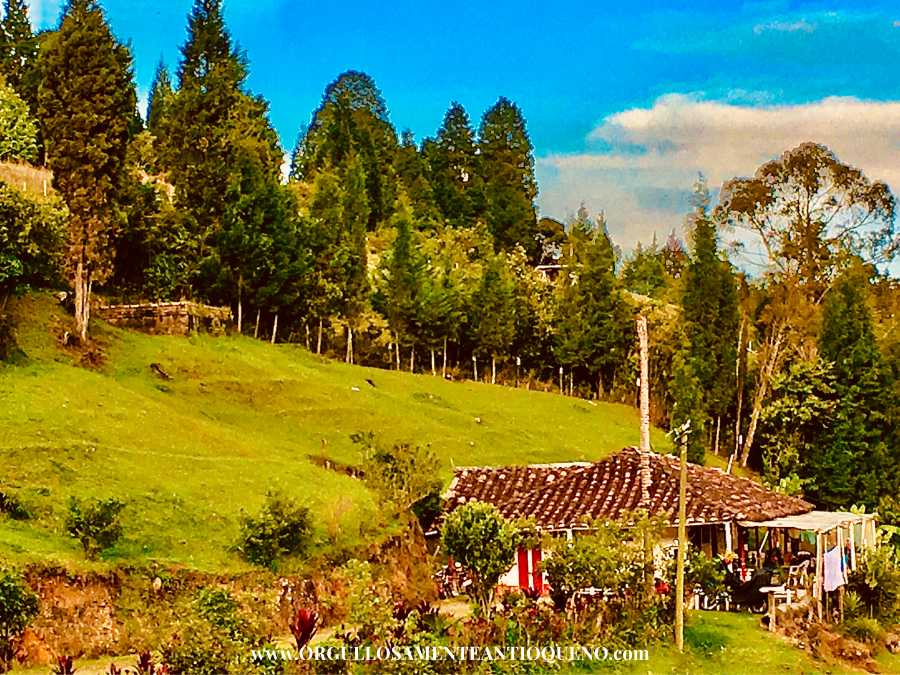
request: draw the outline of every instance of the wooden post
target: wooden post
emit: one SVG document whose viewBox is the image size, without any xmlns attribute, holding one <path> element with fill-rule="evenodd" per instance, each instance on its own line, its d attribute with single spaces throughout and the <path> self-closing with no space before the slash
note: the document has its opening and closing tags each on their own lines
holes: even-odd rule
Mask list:
<svg viewBox="0 0 900 675">
<path fill-rule="evenodd" d="M 850 557 L 850 569 L 855 571 L 856 567 L 856 553 L 855 530 L 855 523 L 851 522 L 849 528 Z"/>
<path fill-rule="evenodd" d="M 817 531 L 816 536 L 816 568 L 814 589 L 816 605 L 817 617 L 821 622 L 823 615 L 822 597 L 824 565 L 823 554 L 823 535 Z"/>
<path fill-rule="evenodd" d="M 640 450 L 649 452 L 651 447 L 650 438 L 649 368 L 649 360 L 648 331 L 646 318 L 642 315 L 637 318 L 637 330 L 640 348 Z"/>
<path fill-rule="evenodd" d="M 687 546 L 686 537 L 686 503 L 687 481 L 687 451 L 688 435 L 690 426 L 688 421 L 680 431 L 679 441 L 680 449 L 679 499 L 678 514 L 678 545 L 677 554 L 676 577 L 675 640 L 678 651 L 683 653 L 684 647 L 684 589 L 685 555 Z"/>
<path fill-rule="evenodd" d="M 519 384 L 520 373 L 521 359 L 519 356 L 516 356 L 516 368 L 515 387 L 518 388 Z"/>
<path fill-rule="evenodd" d="M 767 593 L 768 599 L 768 605 L 769 623 L 768 628 L 769 632 L 775 632 L 776 628 L 775 624 L 776 622 L 776 609 L 775 594 L 772 590 Z"/>
<path fill-rule="evenodd" d="M 278 313 L 276 312 L 274 319 L 273 325 L 273 329 L 271 339 L 271 344 L 275 344 L 277 335 L 278 325 Z"/>
<path fill-rule="evenodd" d="M 724 525 L 724 530 L 725 546 L 726 552 L 733 552 L 733 548 L 732 533 L 731 529 L 733 524 L 730 522 L 726 522 Z"/>
</svg>

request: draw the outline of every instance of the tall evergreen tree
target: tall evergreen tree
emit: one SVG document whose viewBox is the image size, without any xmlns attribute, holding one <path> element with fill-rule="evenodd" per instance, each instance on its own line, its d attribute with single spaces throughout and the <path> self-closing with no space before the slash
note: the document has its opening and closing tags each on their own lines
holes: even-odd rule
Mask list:
<svg viewBox="0 0 900 675">
<path fill-rule="evenodd" d="M 509 277 L 502 256 L 497 255 L 491 257 L 486 264 L 480 285 L 473 298 L 472 336 L 474 341 L 476 354 L 491 358 L 492 366 L 491 382 L 496 383 L 496 362 L 507 357 L 515 336 L 515 322 L 512 281 Z"/>
<path fill-rule="evenodd" d="M 28 8 L 25 0 L 3 0 L 3 17 L 0 21 L 0 71 L 6 81 L 29 105 L 34 113 L 36 103 L 38 78 L 35 71 L 38 52 L 38 41 L 32 30 L 28 15 Z"/>
<path fill-rule="evenodd" d="M 423 152 L 428 164 L 431 186 L 437 206 L 446 223 L 453 227 L 471 226 L 483 214 L 484 206 L 483 180 L 479 164 L 477 142 L 467 114 L 461 103 L 453 102 L 447 112 L 435 138 L 424 142 Z"/>
<path fill-rule="evenodd" d="M 399 344 L 414 348 L 420 301 L 419 295 L 423 279 L 421 266 L 415 245 L 411 214 L 408 205 L 401 203 L 393 219 L 396 231 L 396 235 L 391 250 L 391 257 L 388 267 L 389 282 L 386 290 L 387 302 L 387 317 Z"/>
<path fill-rule="evenodd" d="M 68 259 L 75 291 L 75 329 L 82 339 L 87 339 L 92 282 L 101 280 L 109 271 L 109 236 L 114 220 L 115 200 L 125 161 L 129 130 L 136 106 L 136 97 L 132 77 L 132 62 L 129 50 L 115 39 L 98 4 L 93 0 L 71 0 L 64 14 L 59 28 L 41 51 L 40 66 L 43 76 L 38 99 L 46 146 L 55 186 L 65 200 L 70 212 L 69 252 Z"/>
<path fill-rule="evenodd" d="M 153 135 L 159 137 L 163 131 L 163 123 L 173 96 L 172 83 L 168 69 L 161 58 L 156 69 L 148 98 L 146 120 L 146 127 Z"/>
<path fill-rule="evenodd" d="M 412 214 L 417 229 L 434 229 L 441 221 L 441 216 L 436 206 L 432 188 L 428 178 L 427 164 L 416 144 L 411 131 L 406 130 L 401 135 L 401 141 L 395 157 L 395 172 L 401 187 L 411 203 Z"/>
<path fill-rule="evenodd" d="M 842 276 L 835 284 L 825 303 L 819 346 L 821 357 L 833 364 L 834 386 L 838 401 L 826 442 L 817 446 L 818 450 L 809 463 L 814 484 L 808 495 L 820 506 L 827 508 L 846 508 L 860 501 L 873 508 L 882 494 L 897 494 L 897 466 L 900 461 L 900 450 L 888 446 L 897 423 L 892 414 L 892 389 L 889 375 L 873 333 L 871 313 L 866 303 L 868 280 L 860 271 L 854 270 Z"/>
<path fill-rule="evenodd" d="M 693 416 L 689 451 L 693 461 L 701 460 L 710 440 L 715 444 L 715 432 L 705 423 L 726 414 L 735 393 L 735 365 L 737 336 L 739 325 L 737 290 L 729 265 L 719 257 L 716 224 L 708 217 L 709 196 L 703 177 L 695 184 L 694 211 L 689 220 L 693 249 L 690 261 L 685 271 L 682 302 L 683 341 L 678 367 L 689 371 L 676 378 L 680 385 L 676 395 L 676 423 L 682 423 L 686 417 Z M 690 392 L 685 389 L 688 385 L 697 387 L 700 391 Z M 721 423 L 714 425 L 721 432 Z"/>
<path fill-rule="evenodd" d="M 389 120 L 387 107 L 380 92 L 371 76 L 358 71 L 347 71 L 327 86 L 320 106 L 314 113 L 310 125 L 299 141 L 292 160 L 292 173 L 295 178 L 311 180 L 318 171 L 332 168 L 346 174 L 352 161 L 359 161 L 364 174 L 368 212 L 368 230 L 374 230 L 377 224 L 387 222 L 392 214 L 396 193 L 396 178 L 393 166 L 397 145 L 396 133 Z"/>
<path fill-rule="evenodd" d="M 533 148 L 525 126 L 525 121 L 520 109 L 508 99 L 501 97 L 496 104 L 485 113 L 479 131 L 479 145 L 481 169 L 485 187 L 485 219 L 499 249 L 509 249 L 521 244 L 532 261 L 538 261 L 541 251 L 535 205 L 537 185 L 534 173 Z"/>
</svg>

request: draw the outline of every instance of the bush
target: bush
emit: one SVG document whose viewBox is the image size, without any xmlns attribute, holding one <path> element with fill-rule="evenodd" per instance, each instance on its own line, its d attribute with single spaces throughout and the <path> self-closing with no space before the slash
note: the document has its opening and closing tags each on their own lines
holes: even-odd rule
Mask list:
<svg viewBox="0 0 900 675">
<path fill-rule="evenodd" d="M 26 520 L 30 518 L 31 514 L 21 502 L 16 495 L 0 491 L 0 512 L 15 520 Z M 0 336 L 1 341 L 3 336 Z"/>
<path fill-rule="evenodd" d="M 470 502 L 457 508 L 446 517 L 441 532 L 441 541 L 445 551 L 468 570 L 472 579 L 471 590 L 474 598 L 485 612 L 489 610 L 494 588 L 502 575 L 513 565 L 518 539 L 516 528 L 504 519 L 495 506 L 480 502 Z"/>
<path fill-rule="evenodd" d="M 164 661 L 171 675 L 225 675 L 231 671 L 231 666 L 237 659 L 241 651 L 240 647 L 218 631 L 207 622 L 194 620 L 185 623 L 181 631 L 173 635 L 161 650 Z"/>
<path fill-rule="evenodd" d="M 38 612 L 38 596 L 30 590 L 20 577 L 9 572 L 2 572 L 0 576 L 0 672 L 5 672 L 11 663 L 14 654 L 13 647 L 13 642 L 25 629 Z"/>
<path fill-rule="evenodd" d="M 307 507 L 298 505 L 288 498 L 269 492 L 263 509 L 256 517 L 244 515 L 238 548 L 245 559 L 253 563 L 264 566 L 271 566 L 280 557 L 290 555 L 303 555 L 307 550 L 311 541 L 312 531 L 310 511 Z"/>
<path fill-rule="evenodd" d="M 120 538 L 122 534 L 122 528 L 119 518 L 121 512 L 125 507 L 125 503 L 115 498 L 96 500 L 84 504 L 74 497 L 70 499 L 65 528 L 67 533 L 80 542 L 87 557 L 93 559 L 102 551 L 114 545 Z"/>
<path fill-rule="evenodd" d="M 871 617 L 879 619 L 894 620 L 900 616 L 900 552 L 887 545 L 883 545 L 878 548 L 867 551 L 860 565 L 850 574 L 849 581 L 850 590 L 859 595 L 865 604 Z"/>
<path fill-rule="evenodd" d="M 847 636 L 870 645 L 881 645 L 885 637 L 885 631 L 877 620 L 864 617 L 859 617 L 852 619 L 846 620 L 840 627 L 841 632 Z"/>
</svg>

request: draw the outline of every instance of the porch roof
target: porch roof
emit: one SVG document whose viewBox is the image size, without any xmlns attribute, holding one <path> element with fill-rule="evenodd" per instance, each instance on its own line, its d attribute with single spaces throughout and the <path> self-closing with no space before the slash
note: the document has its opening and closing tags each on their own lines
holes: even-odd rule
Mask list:
<svg viewBox="0 0 900 675">
<path fill-rule="evenodd" d="M 828 532 L 842 526 L 853 524 L 861 524 L 874 518 L 874 514 L 860 514 L 843 511 L 834 512 L 814 510 L 809 512 L 760 521 L 743 521 L 738 524 L 747 527 L 759 527 L 793 529 L 804 531 L 810 531 L 819 533 Z"/>
</svg>

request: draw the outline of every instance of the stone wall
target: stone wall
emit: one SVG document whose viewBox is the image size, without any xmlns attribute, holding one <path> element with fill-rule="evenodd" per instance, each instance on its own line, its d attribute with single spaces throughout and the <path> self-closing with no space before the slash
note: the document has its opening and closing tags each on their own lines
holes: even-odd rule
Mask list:
<svg viewBox="0 0 900 675">
<path fill-rule="evenodd" d="M 223 334 L 232 324 L 230 308 L 209 306 L 188 301 L 179 302 L 100 306 L 95 311 L 97 316 L 115 326 L 137 330 L 153 334 L 186 335 L 196 331 L 219 335 Z"/>
</svg>

